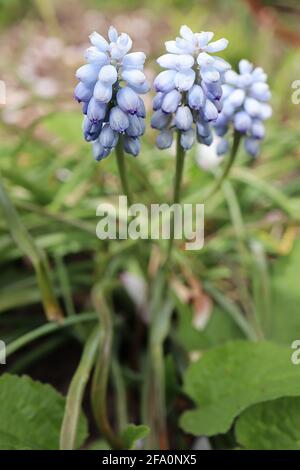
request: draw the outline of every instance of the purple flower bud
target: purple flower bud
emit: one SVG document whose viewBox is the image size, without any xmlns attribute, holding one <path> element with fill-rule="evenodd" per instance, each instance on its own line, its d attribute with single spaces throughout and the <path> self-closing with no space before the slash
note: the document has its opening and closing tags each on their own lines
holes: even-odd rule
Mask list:
<svg viewBox="0 0 300 470">
<path fill-rule="evenodd" d="M 244 145 L 246 152 L 251 156 L 256 158 L 260 151 L 260 141 L 256 139 L 250 138 L 246 138 L 244 142 Z"/>
<path fill-rule="evenodd" d="M 83 82 L 79 82 L 76 87 L 74 93 L 74 98 L 79 102 L 89 102 L 93 95 L 93 91 L 82 83 Z"/>
<path fill-rule="evenodd" d="M 105 149 L 100 143 L 98 139 L 97 141 L 93 142 L 93 154 L 96 161 L 99 161 L 105 158 L 109 155 L 110 151 L 110 149 Z"/>
<path fill-rule="evenodd" d="M 168 126 L 171 120 L 171 115 L 163 112 L 162 110 L 158 110 L 153 113 L 151 120 L 151 127 L 160 130 Z"/>
<path fill-rule="evenodd" d="M 162 130 L 158 135 L 156 139 L 156 143 L 158 148 L 161 149 L 166 149 L 171 147 L 173 140 L 173 133 L 169 130 Z"/>
<path fill-rule="evenodd" d="M 142 70 L 145 62 L 146 56 L 143 52 L 134 52 L 128 54 L 124 56 L 122 63 L 123 68 L 129 69 L 130 68 Z"/>
<path fill-rule="evenodd" d="M 175 123 L 176 127 L 180 130 L 185 131 L 189 130 L 192 126 L 193 122 L 193 119 L 192 114 L 188 106 L 181 106 L 177 109 L 175 117 Z"/>
<path fill-rule="evenodd" d="M 193 130 L 192 128 L 187 131 L 181 133 L 180 139 L 180 143 L 182 147 L 186 150 L 188 150 L 193 146 L 195 138 L 195 134 L 194 129 Z"/>
<path fill-rule="evenodd" d="M 210 146 L 211 145 L 213 141 L 213 137 L 212 133 L 207 137 L 202 137 L 201 139 L 201 143 L 207 146 Z"/>
<path fill-rule="evenodd" d="M 110 149 L 116 146 L 116 145 L 118 141 L 118 133 L 112 130 L 109 124 L 107 122 L 103 127 L 100 134 L 99 139 L 100 144 L 106 149 L 108 148 Z"/>
<path fill-rule="evenodd" d="M 89 103 L 87 110 L 87 117 L 94 123 L 98 123 L 104 119 L 106 114 L 107 109 L 107 105 L 98 101 L 94 98 L 92 98 Z"/>
<path fill-rule="evenodd" d="M 204 122 L 197 121 L 196 124 L 196 128 L 197 132 L 200 137 L 206 137 L 210 136 L 211 132 L 208 123 Z"/>
<path fill-rule="evenodd" d="M 164 112 L 167 113 L 172 113 L 176 111 L 181 101 L 182 97 L 180 92 L 176 90 L 172 90 L 165 95 L 163 99 L 161 107 Z"/>
<path fill-rule="evenodd" d="M 192 87 L 194 84 L 196 76 L 195 71 L 191 69 L 188 69 L 177 72 L 174 81 L 176 88 L 180 91 L 189 91 Z"/>
<path fill-rule="evenodd" d="M 145 124 L 144 119 L 140 118 L 136 115 L 130 115 L 129 118 L 129 125 L 127 129 L 126 130 L 126 134 L 130 137 L 139 137 L 144 134 L 145 128 Z"/>
<path fill-rule="evenodd" d="M 82 128 L 83 128 L 83 132 L 85 140 L 89 142 L 96 140 L 99 137 L 102 125 L 102 123 L 96 123 L 98 124 L 93 123 L 89 120 L 87 116 L 84 116 Z"/>
<path fill-rule="evenodd" d="M 108 50 L 109 46 L 108 42 L 99 34 L 97 32 L 93 32 L 89 37 L 92 44 L 94 46 L 100 51 L 102 52 L 106 52 Z"/>
<path fill-rule="evenodd" d="M 102 66 L 109 64 L 109 60 L 107 54 L 103 52 L 100 52 L 95 46 L 88 48 L 85 53 L 85 58 L 87 62 L 98 67 L 98 71 Z"/>
<path fill-rule="evenodd" d="M 229 144 L 227 140 L 223 139 L 218 142 L 216 151 L 219 156 L 223 155 L 227 153 L 229 149 Z"/>
<path fill-rule="evenodd" d="M 82 110 L 83 114 L 85 114 L 86 116 L 87 112 L 89 103 L 87 102 L 83 102 L 82 105 Z"/>
<path fill-rule="evenodd" d="M 167 70 L 162 72 L 158 75 L 157 76 L 154 81 L 154 86 L 157 92 L 161 92 L 166 93 L 170 91 L 175 88 L 175 84 L 174 82 L 177 72 L 173 70 Z"/>
<path fill-rule="evenodd" d="M 218 117 L 218 111 L 215 105 L 208 99 L 205 102 L 203 111 L 204 119 L 208 122 L 216 121 Z"/>
<path fill-rule="evenodd" d="M 141 86 L 145 83 L 146 79 L 146 78 L 143 72 L 139 70 L 135 69 L 125 69 L 122 74 L 122 78 L 130 85 L 137 87 Z"/>
<path fill-rule="evenodd" d="M 234 126 L 236 130 L 242 133 L 246 133 L 251 129 L 252 121 L 249 115 L 244 111 L 241 111 L 237 113 L 234 118 Z"/>
<path fill-rule="evenodd" d="M 165 94 L 161 92 L 158 92 L 155 96 L 153 100 L 153 110 L 156 111 L 161 108 L 163 100 L 165 96 Z"/>
<path fill-rule="evenodd" d="M 210 82 L 212 83 L 203 82 L 202 85 L 203 89 L 206 94 L 207 97 L 212 101 L 216 100 L 220 100 L 222 96 L 222 87 L 220 83 L 218 82 Z"/>
<path fill-rule="evenodd" d="M 260 115 L 261 104 L 256 100 L 257 99 L 252 98 L 246 98 L 246 99 L 244 103 L 244 107 L 245 111 L 250 115 L 248 116 L 255 117 Z"/>
<path fill-rule="evenodd" d="M 112 65 L 106 65 L 102 67 L 99 73 L 99 80 L 105 85 L 110 86 L 114 84 L 117 80 L 118 76 L 116 68 Z"/>
<path fill-rule="evenodd" d="M 145 118 L 146 116 L 146 110 L 145 105 L 143 100 L 139 97 L 138 104 L 137 112 L 137 116 L 141 118 Z"/>
<path fill-rule="evenodd" d="M 99 81 L 97 81 L 97 82 L 94 89 L 94 98 L 99 101 L 103 103 L 107 103 L 111 100 L 112 96 L 112 87 L 110 84 L 106 85 Z"/>
<path fill-rule="evenodd" d="M 256 139 L 263 139 L 265 135 L 265 128 L 263 124 L 260 120 L 254 120 L 252 124 L 251 132 L 252 136 Z"/>
<path fill-rule="evenodd" d="M 189 90 L 188 97 L 188 102 L 189 106 L 193 109 L 198 110 L 203 107 L 204 101 L 204 94 L 202 89 L 200 85 L 195 85 Z"/>
<path fill-rule="evenodd" d="M 139 154 L 140 150 L 140 142 L 139 138 L 135 138 L 126 136 L 124 138 L 124 148 L 125 152 L 134 156 L 136 156 Z"/>
<path fill-rule="evenodd" d="M 266 102 L 270 100 L 271 98 L 271 93 L 267 84 L 263 82 L 256 82 L 251 86 L 250 91 L 250 95 L 251 97 L 260 101 Z"/>
<path fill-rule="evenodd" d="M 122 133 L 129 127 L 129 117 L 120 107 L 116 106 L 111 109 L 109 118 L 109 122 L 111 129 L 117 132 Z"/>
<path fill-rule="evenodd" d="M 99 68 L 96 66 L 91 64 L 87 64 L 82 66 L 77 70 L 76 74 L 76 78 L 88 86 L 94 86 L 98 78 Z"/>
<path fill-rule="evenodd" d="M 136 114 L 139 107 L 139 98 L 136 92 L 132 90 L 132 89 L 128 87 L 124 87 L 119 90 L 117 94 L 117 102 L 120 108 L 124 111 L 129 113 L 130 114 Z"/>
</svg>

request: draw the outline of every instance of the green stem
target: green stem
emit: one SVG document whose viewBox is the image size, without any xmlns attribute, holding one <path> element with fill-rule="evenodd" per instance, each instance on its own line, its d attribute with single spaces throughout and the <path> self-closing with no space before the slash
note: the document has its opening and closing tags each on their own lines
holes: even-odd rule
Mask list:
<svg viewBox="0 0 300 470">
<path fill-rule="evenodd" d="M 76 441 L 78 425 L 81 411 L 83 396 L 94 363 L 99 342 L 99 325 L 92 332 L 85 345 L 81 359 L 77 369 L 72 379 L 67 396 L 65 412 L 62 425 L 60 437 L 60 450 L 73 450 L 76 446 Z"/>
<path fill-rule="evenodd" d="M 167 255 L 165 262 L 161 268 L 154 284 L 152 304 L 150 308 L 151 322 L 149 340 L 149 349 L 146 380 L 145 381 L 143 396 L 143 408 L 146 421 L 150 426 L 151 432 L 148 440 L 149 446 L 155 449 L 169 449 L 166 418 L 165 387 L 165 375 L 164 366 L 163 345 L 169 331 L 169 325 L 172 309 L 167 299 L 168 295 L 167 276 L 173 248 L 175 230 L 174 229 L 174 216 L 172 212 L 170 223 L 170 237 Z M 181 132 L 177 130 L 176 165 L 173 195 L 173 204 L 178 204 L 180 201 L 185 155 L 185 151 L 181 145 L 180 141 L 181 137 Z"/>
<path fill-rule="evenodd" d="M 226 165 L 222 174 L 218 180 L 216 182 L 212 189 L 206 197 L 206 201 L 209 199 L 218 192 L 229 173 L 236 159 L 238 152 L 242 136 L 243 135 L 239 132 L 235 130 L 234 132 L 234 136 L 233 143 L 230 155 Z"/>
<path fill-rule="evenodd" d="M 27 333 L 13 341 L 7 346 L 6 351 L 6 355 L 7 357 L 37 339 L 52 333 L 52 332 L 80 323 L 87 322 L 96 321 L 98 317 L 96 313 L 87 313 L 83 314 L 79 314 L 71 317 L 66 318 L 62 323 L 47 323 Z"/>
<path fill-rule="evenodd" d="M 123 192 L 127 197 L 128 203 L 130 206 L 132 203 L 132 198 L 128 183 L 126 166 L 125 163 L 125 159 L 123 147 L 123 137 L 121 136 L 120 135 L 118 143 L 116 147 L 116 157 L 118 168 L 120 178 Z"/>
<path fill-rule="evenodd" d="M 123 443 L 120 437 L 116 435 L 110 424 L 108 415 L 107 392 L 109 375 L 112 359 L 113 326 L 110 309 L 106 302 L 102 293 L 99 289 L 95 287 L 92 296 L 95 308 L 99 316 L 101 327 L 100 335 L 99 356 L 97 361 L 92 383 L 92 388 L 91 392 L 92 400 L 92 404 L 94 416 L 99 427 L 105 438 L 112 448 L 118 450 L 124 449 Z"/>
<path fill-rule="evenodd" d="M 173 303 L 168 299 L 162 303 L 163 293 L 160 288 L 158 294 L 153 305 L 151 313 L 153 317 L 150 330 L 149 347 L 149 354 L 147 368 L 147 375 L 143 400 L 145 422 L 148 423 L 151 431 L 148 440 L 149 447 L 153 449 L 167 450 L 169 446 L 165 390 L 164 343 L 168 335 L 170 327 L 170 322 L 173 309 Z"/>
<path fill-rule="evenodd" d="M 181 133 L 180 131 L 177 131 L 176 161 L 176 165 L 174 185 L 173 200 L 173 204 L 177 204 L 180 202 L 181 190 L 183 176 L 183 172 L 185 156 L 185 151 L 180 143 Z M 174 222 L 173 224 L 174 219 L 173 212 L 172 217 L 170 223 L 170 237 L 168 249 L 167 258 L 165 265 L 169 263 L 171 256 L 174 240 Z"/>
<path fill-rule="evenodd" d="M 121 433 L 125 428 L 128 422 L 127 403 L 126 390 L 123 377 L 122 370 L 118 362 L 117 358 L 113 358 L 112 363 L 112 373 L 114 385 L 116 393 L 116 404 L 118 423 L 118 429 Z"/>
</svg>

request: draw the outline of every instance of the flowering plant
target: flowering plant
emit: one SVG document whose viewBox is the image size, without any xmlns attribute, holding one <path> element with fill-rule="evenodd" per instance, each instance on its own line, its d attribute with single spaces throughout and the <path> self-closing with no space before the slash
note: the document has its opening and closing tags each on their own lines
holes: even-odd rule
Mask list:
<svg viewBox="0 0 300 470">
<path fill-rule="evenodd" d="M 271 117 L 272 111 L 271 107 L 268 103 L 271 97 L 271 93 L 267 81 L 267 76 L 263 69 L 259 67 L 255 68 L 248 60 L 241 60 L 239 64 L 239 73 L 230 70 L 225 73 L 225 82 L 222 87 L 223 89 L 223 108 L 214 125 L 216 133 L 223 138 L 218 145 L 217 151 L 220 155 L 226 153 L 229 147 L 228 140 L 224 138 L 232 124 L 235 131 L 245 136 L 244 144 L 246 152 L 254 158 L 258 155 L 260 148 L 260 143 L 263 139 L 265 135 L 265 130 L 263 121 Z"/>
<path fill-rule="evenodd" d="M 171 146 L 173 139 L 173 134 L 176 129 L 180 131 L 180 144 L 186 150 L 191 149 L 196 136 L 199 143 L 210 145 L 212 141 L 212 135 L 210 123 L 216 121 L 222 108 L 222 84 L 224 80 L 224 73 L 230 69 L 230 65 L 220 57 L 210 55 L 225 50 L 229 42 L 223 38 L 213 42 L 214 33 L 210 32 L 193 33 L 189 27 L 183 25 L 180 29 L 180 37 L 165 43 L 167 53 L 158 58 L 157 63 L 166 70 L 159 73 L 154 82 L 154 86 L 157 93 L 153 101 L 154 114 L 151 121 L 152 127 L 161 131 L 156 140 L 159 148 L 167 148 Z"/>
<path fill-rule="evenodd" d="M 146 58 L 145 54 L 141 52 L 130 52 L 132 45 L 132 40 L 126 33 L 118 34 L 117 30 L 111 26 L 108 32 L 109 42 L 97 32 L 91 34 L 90 39 L 92 46 L 87 49 L 85 56 L 88 63 L 77 70 L 76 76 L 79 81 L 74 94 L 76 99 L 83 104 L 82 108 L 84 116 L 83 125 L 84 138 L 93 145 L 94 158 L 98 161 L 108 156 L 117 145 L 119 141 L 126 153 L 137 156 L 140 150 L 140 136 L 145 132 L 145 124 L 144 120 L 146 115 L 144 103 L 139 94 L 145 94 L 149 89 L 143 70 L 144 63 Z"/>
</svg>

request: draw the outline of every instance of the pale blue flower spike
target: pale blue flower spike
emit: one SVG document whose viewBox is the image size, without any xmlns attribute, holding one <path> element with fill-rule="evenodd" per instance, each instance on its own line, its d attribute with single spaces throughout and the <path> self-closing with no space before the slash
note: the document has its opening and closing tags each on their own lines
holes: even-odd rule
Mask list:
<svg viewBox="0 0 300 470">
<path fill-rule="evenodd" d="M 265 136 L 265 127 L 263 122 L 272 116 L 272 109 L 268 102 L 271 100 L 271 94 L 267 80 L 267 76 L 261 67 L 254 68 L 253 64 L 244 59 L 239 62 L 239 73 L 229 70 L 224 73 L 225 84 L 223 84 L 223 107 L 222 111 L 214 125 L 217 135 L 224 137 L 231 126 L 237 131 L 244 135 L 244 147 L 247 153 L 252 157 L 257 157 L 260 151 L 260 145 Z M 220 144 L 218 148 L 218 154 L 226 153 L 230 145 Z"/>
<path fill-rule="evenodd" d="M 173 138 L 173 131 L 177 129 L 183 132 L 180 141 L 182 147 L 186 150 L 190 149 L 193 145 L 195 138 L 206 145 L 210 144 L 212 140 L 212 135 L 209 129 L 209 124 L 216 121 L 222 108 L 222 85 L 224 81 L 224 74 L 232 67 L 221 57 L 215 57 L 211 54 L 221 51 L 227 47 L 228 41 L 224 38 L 211 43 L 214 33 L 208 32 L 194 33 L 188 26 L 184 25 L 180 28 L 180 37 L 165 43 L 167 53 L 158 58 L 157 62 L 162 68 L 167 69 L 158 74 L 154 81 L 154 87 L 157 93 L 153 100 L 153 108 L 154 112 L 151 123 L 153 127 L 161 131 L 156 141 L 158 148 L 169 148 Z"/>
<path fill-rule="evenodd" d="M 90 35 L 91 46 L 85 51 L 85 58 L 88 63 L 77 69 L 76 76 L 79 82 L 75 89 L 74 94 L 75 99 L 82 104 L 82 110 L 84 115 L 83 128 L 84 137 L 88 142 L 92 142 L 94 158 L 99 161 L 108 156 L 118 143 L 120 134 L 124 134 L 124 150 L 132 155 L 137 156 L 140 150 L 140 143 L 138 138 L 144 133 L 146 112 L 144 103 L 139 94 L 144 94 L 150 89 L 143 71 L 146 55 L 142 52 L 130 52 L 132 45 L 132 39 L 125 33 L 119 34 L 112 25 L 108 32 L 108 40 L 96 32 Z"/>
</svg>

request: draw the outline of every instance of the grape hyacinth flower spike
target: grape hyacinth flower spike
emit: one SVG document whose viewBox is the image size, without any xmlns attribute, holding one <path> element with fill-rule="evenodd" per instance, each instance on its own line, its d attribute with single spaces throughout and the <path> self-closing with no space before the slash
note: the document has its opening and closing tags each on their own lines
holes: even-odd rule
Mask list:
<svg viewBox="0 0 300 470">
<path fill-rule="evenodd" d="M 140 150 L 140 137 L 145 131 L 145 108 L 143 100 L 139 95 L 146 93 L 149 89 L 143 70 L 146 57 L 143 52 L 130 52 L 132 45 L 132 39 L 125 33 L 118 34 L 117 30 L 111 26 L 108 32 L 108 41 L 96 32 L 91 34 L 90 39 L 92 46 L 87 49 L 85 55 L 87 63 L 78 69 L 76 73 L 79 82 L 75 89 L 74 96 L 82 105 L 84 117 L 83 122 L 83 130 L 84 138 L 93 145 L 94 158 L 98 161 L 108 156 L 115 147 L 122 147 L 121 151 L 137 156 Z"/>
<path fill-rule="evenodd" d="M 248 60 L 241 60 L 239 63 L 239 73 L 232 70 L 225 73 L 225 83 L 223 86 L 223 108 L 215 124 L 215 131 L 222 139 L 218 145 L 217 151 L 219 155 L 225 154 L 228 150 L 229 146 L 226 135 L 231 126 L 235 130 L 235 136 L 244 137 L 244 146 L 246 151 L 250 156 L 255 157 L 259 154 L 260 149 L 260 145 L 265 135 L 264 121 L 272 116 L 272 109 L 268 102 L 271 98 L 271 93 L 267 81 L 267 76 L 261 67 L 255 68 Z"/>
<path fill-rule="evenodd" d="M 159 73 L 154 82 L 154 86 L 157 93 L 153 101 L 154 112 L 151 123 L 153 128 L 157 129 L 161 132 L 157 137 L 156 143 L 159 148 L 168 148 L 172 145 L 174 131 L 178 130 L 180 135 L 179 142 L 184 151 L 190 149 L 197 137 L 198 142 L 208 145 L 212 143 L 211 123 L 216 121 L 222 107 L 222 84 L 224 80 L 224 75 L 231 67 L 226 61 L 219 57 L 210 55 L 225 50 L 229 42 L 224 38 L 211 42 L 215 33 L 208 32 L 193 33 L 189 27 L 183 25 L 180 29 L 180 37 L 165 43 L 167 53 L 158 58 L 157 63 L 166 70 Z"/>
</svg>

